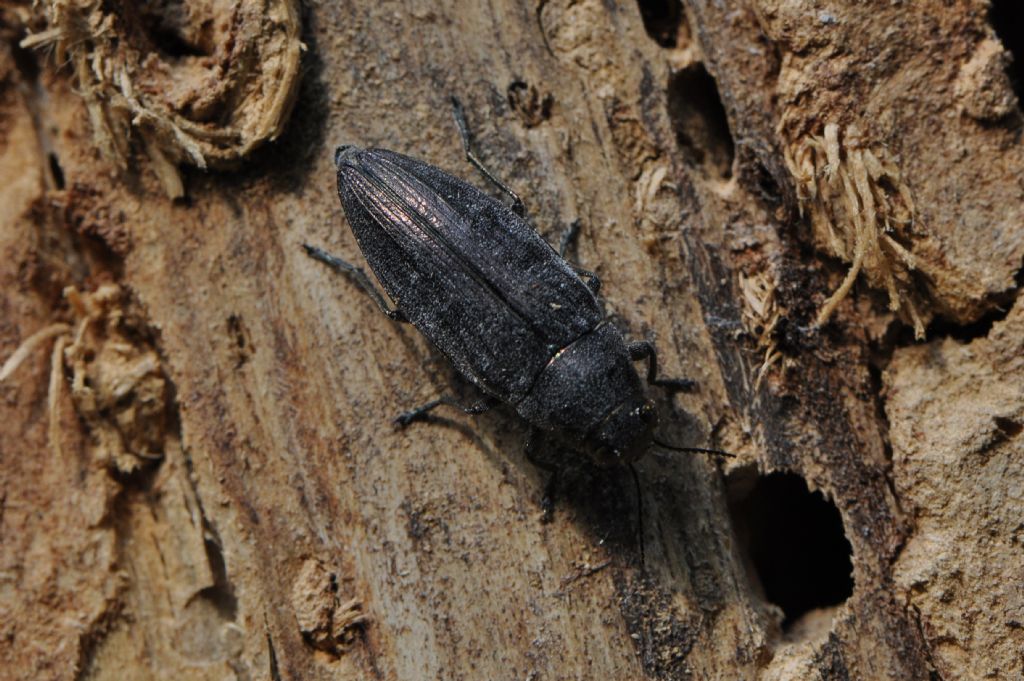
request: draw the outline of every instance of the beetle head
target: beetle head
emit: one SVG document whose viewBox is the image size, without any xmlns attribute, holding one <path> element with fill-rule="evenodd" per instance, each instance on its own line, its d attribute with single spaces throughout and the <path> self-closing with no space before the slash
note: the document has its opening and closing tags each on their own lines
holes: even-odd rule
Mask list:
<svg viewBox="0 0 1024 681">
<path fill-rule="evenodd" d="M 621 404 L 593 429 L 587 438 L 588 450 L 592 452 L 595 459 L 600 465 L 612 465 L 629 463 L 641 457 L 651 444 L 654 430 L 657 424 L 657 413 L 654 403 L 650 400 L 629 400 Z"/>
</svg>

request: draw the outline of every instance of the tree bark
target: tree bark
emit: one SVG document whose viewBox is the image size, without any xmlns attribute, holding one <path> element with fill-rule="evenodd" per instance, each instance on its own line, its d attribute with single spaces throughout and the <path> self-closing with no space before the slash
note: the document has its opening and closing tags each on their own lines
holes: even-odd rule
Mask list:
<svg viewBox="0 0 1024 681">
<path fill-rule="evenodd" d="M 1024 313 L 1016 304 L 1024 252 L 1023 120 L 987 0 L 846 3 L 772 0 L 658 2 L 310 3 L 272 0 L 127 10 L 116 3 L 56 2 L 0 8 L 0 277 L 3 281 L 0 398 L 0 662 L 13 678 L 830 679 L 1024 678 Z M 694 393 L 657 397 L 663 441 L 734 452 L 728 459 L 653 451 L 630 471 L 595 469 L 554 448 L 546 456 L 565 459 L 552 522 L 540 522 L 546 475 L 523 457 L 527 429 L 507 407 L 471 419 L 455 412 L 398 431 L 391 420 L 400 412 L 467 385 L 415 329 L 390 323 L 356 287 L 305 257 L 303 242 L 363 262 L 336 200 L 332 149 L 340 143 L 385 147 L 420 158 L 484 186 L 462 154 L 448 98 L 462 99 L 480 156 L 525 199 L 533 224 L 552 244 L 574 219 L 582 224 L 574 261 L 600 275 L 606 310 L 629 337 L 656 339 L 662 373 L 696 380 Z M 745 511 L 760 484 L 780 472 L 803 480 L 838 509 L 852 570 L 852 592 L 797 612 L 778 602 L 752 548 L 765 533 L 796 576 L 829 540 Z M 73 11 L 112 17 L 104 30 L 73 42 L 61 20 Z M 110 72 L 76 68 L 103 50 Z"/>
</svg>

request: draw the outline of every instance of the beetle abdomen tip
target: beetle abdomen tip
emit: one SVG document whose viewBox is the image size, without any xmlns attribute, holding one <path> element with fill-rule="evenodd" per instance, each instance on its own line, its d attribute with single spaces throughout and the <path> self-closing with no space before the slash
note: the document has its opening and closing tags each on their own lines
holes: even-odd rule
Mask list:
<svg viewBox="0 0 1024 681">
<path fill-rule="evenodd" d="M 361 151 L 359 147 L 349 144 L 343 144 L 336 147 L 334 154 L 334 161 L 337 167 L 340 167 L 343 161 L 347 158 Z"/>
</svg>

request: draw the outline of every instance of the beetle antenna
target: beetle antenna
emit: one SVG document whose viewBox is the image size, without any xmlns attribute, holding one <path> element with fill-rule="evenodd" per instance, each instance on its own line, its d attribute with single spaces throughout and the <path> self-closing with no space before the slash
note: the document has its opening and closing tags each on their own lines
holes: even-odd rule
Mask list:
<svg viewBox="0 0 1024 681">
<path fill-rule="evenodd" d="M 735 454 L 721 450 L 707 448 L 691 447 L 680 447 L 671 445 L 663 442 L 653 437 L 652 442 L 657 445 L 665 449 L 672 451 L 698 453 L 713 455 L 728 458 L 736 458 Z"/>
<path fill-rule="evenodd" d="M 629 463 L 628 466 L 633 478 L 637 502 L 637 539 L 640 557 L 640 561 L 641 573 L 645 565 L 644 520 L 644 514 L 641 484 L 637 470 L 633 463 Z"/>
</svg>

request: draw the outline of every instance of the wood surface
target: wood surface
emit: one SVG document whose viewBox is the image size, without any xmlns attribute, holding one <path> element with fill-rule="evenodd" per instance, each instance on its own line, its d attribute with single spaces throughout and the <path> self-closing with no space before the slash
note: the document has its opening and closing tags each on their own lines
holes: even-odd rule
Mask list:
<svg viewBox="0 0 1024 681">
<path fill-rule="evenodd" d="M 11 679 L 1022 679 L 1024 668 L 1024 313 L 1017 302 L 1024 251 L 1024 144 L 1013 70 L 986 1 L 688 0 L 684 3 L 547 0 L 479 3 L 271 1 L 127 4 L 57 0 L 0 6 L 0 363 L 16 355 L 0 385 L 0 666 Z M 664 441 L 733 451 L 730 459 L 654 451 L 630 472 L 572 465 L 561 475 L 554 519 L 540 522 L 546 475 L 523 458 L 527 430 L 508 407 L 473 418 L 451 412 L 398 431 L 392 417 L 441 394 L 471 395 L 465 383 L 413 328 L 392 323 L 356 287 L 305 257 L 306 241 L 361 262 L 334 192 L 333 147 L 346 143 L 395 149 L 487 186 L 463 156 L 448 101 L 452 94 L 463 100 L 479 154 L 525 201 L 535 226 L 552 244 L 574 219 L 582 225 L 574 260 L 601 275 L 607 311 L 631 338 L 655 339 L 664 374 L 695 379 L 695 392 L 658 398 Z M 797 475 L 838 509 L 852 564 L 852 594 L 791 622 L 767 596 L 737 509 L 758 481 L 778 471 Z M 836 295 L 852 266 L 858 268 L 848 295 Z"/>
</svg>

